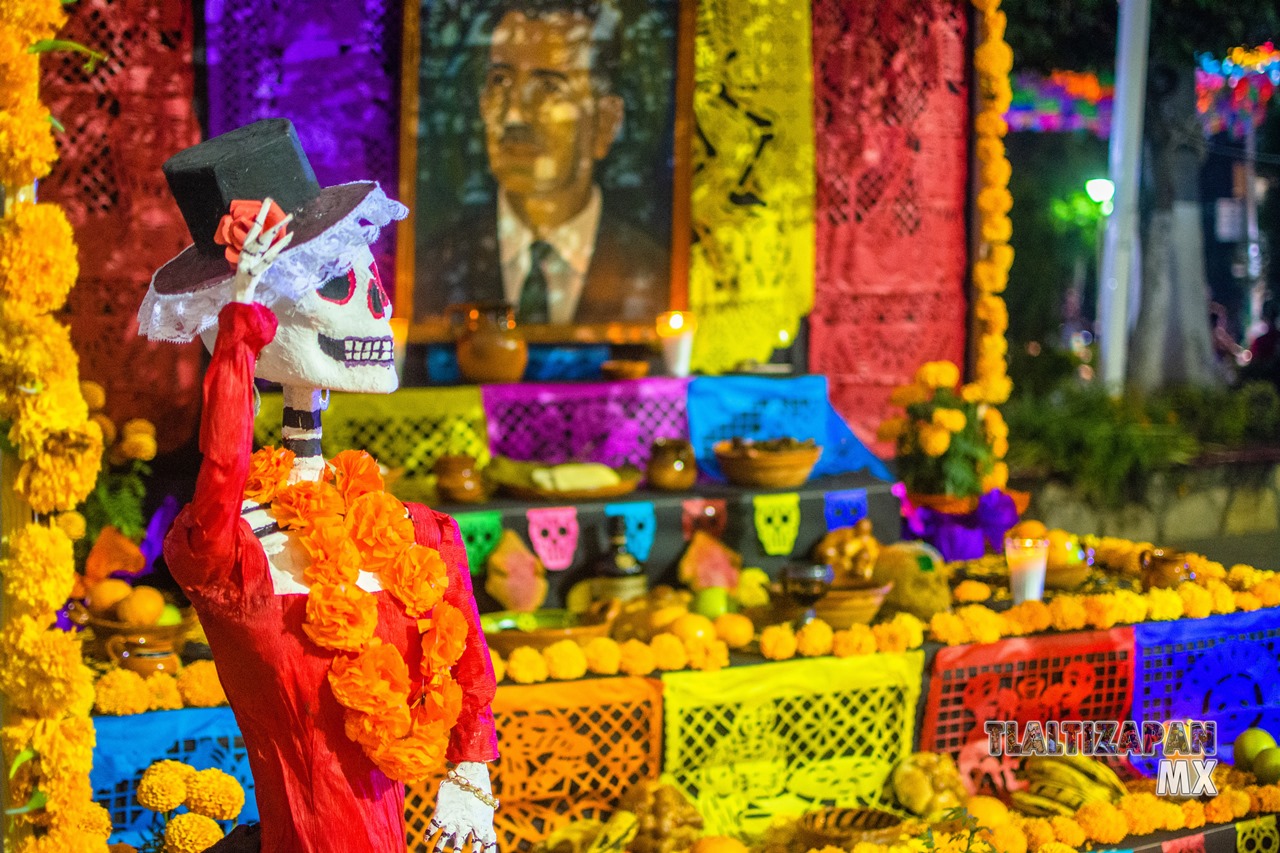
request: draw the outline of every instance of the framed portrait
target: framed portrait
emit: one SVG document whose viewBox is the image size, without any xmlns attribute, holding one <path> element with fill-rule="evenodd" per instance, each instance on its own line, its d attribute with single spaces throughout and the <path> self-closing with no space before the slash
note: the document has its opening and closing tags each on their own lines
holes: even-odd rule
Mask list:
<svg viewBox="0 0 1280 853">
<path fill-rule="evenodd" d="M 412 0 L 406 5 L 400 194 L 412 211 L 398 235 L 396 314 L 410 319 L 409 341 L 430 342 L 448 338 L 450 305 L 507 302 L 528 340 L 630 343 L 649 340 L 658 314 L 685 305 L 689 254 L 689 128 L 691 123 L 694 1 L 680 0 Z"/>
</svg>

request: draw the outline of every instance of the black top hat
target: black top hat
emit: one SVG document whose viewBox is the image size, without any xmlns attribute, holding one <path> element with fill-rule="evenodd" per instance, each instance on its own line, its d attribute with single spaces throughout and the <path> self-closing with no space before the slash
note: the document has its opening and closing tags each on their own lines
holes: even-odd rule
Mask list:
<svg viewBox="0 0 1280 853">
<path fill-rule="evenodd" d="M 151 287 L 160 295 L 187 293 L 212 287 L 234 276 L 235 270 L 213 238 L 223 216 L 229 213 L 232 201 L 271 199 L 294 218 L 287 228 L 295 237 L 280 257 L 296 251 L 352 212 L 378 185 L 370 180 L 321 189 L 290 120 L 277 118 L 262 120 L 208 140 L 175 154 L 162 167 L 194 243 L 157 272 Z"/>
</svg>

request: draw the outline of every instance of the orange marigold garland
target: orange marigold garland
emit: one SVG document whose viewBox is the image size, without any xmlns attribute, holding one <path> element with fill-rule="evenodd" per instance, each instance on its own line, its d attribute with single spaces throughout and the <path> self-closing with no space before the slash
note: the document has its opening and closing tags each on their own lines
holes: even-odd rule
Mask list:
<svg viewBox="0 0 1280 853">
<path fill-rule="evenodd" d="M 311 561 L 302 574 L 309 586 L 303 630 L 317 646 L 336 652 L 328 678 L 334 697 L 345 708 L 344 731 L 388 777 L 404 782 L 418 781 L 436 770 L 443 760 L 449 734 L 461 712 L 462 690 L 449 671 L 464 652 L 468 631 L 466 615 L 441 599 L 448 584 L 447 568 L 438 550 L 416 544 L 413 525 L 402 502 L 384 491 L 377 463 L 364 451 L 344 451 L 328 463 L 323 481 L 285 485 L 294 454 L 266 447 L 254 454 L 246 497 L 267 504 L 282 528 L 294 530 Z M 420 618 L 422 661 L 413 674 L 400 651 L 375 636 L 378 620 L 377 598 L 356 584 L 362 571 L 376 575 L 382 587 L 400 601 L 410 616 Z"/>
</svg>

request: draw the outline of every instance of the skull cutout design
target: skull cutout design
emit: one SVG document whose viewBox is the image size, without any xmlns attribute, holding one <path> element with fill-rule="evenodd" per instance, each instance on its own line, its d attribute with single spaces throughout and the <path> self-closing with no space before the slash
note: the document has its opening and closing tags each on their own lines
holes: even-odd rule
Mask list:
<svg viewBox="0 0 1280 853">
<path fill-rule="evenodd" d="M 371 252 L 366 245 L 357 251 L 352 268 L 346 275 L 335 277 L 295 301 L 281 301 L 272 306 L 280 323 L 274 340 L 261 351 L 255 376 L 283 385 L 302 386 L 349 392 L 389 393 L 398 387 L 398 377 L 394 367 L 394 346 L 390 322 L 391 304 L 383 287 Z M 217 327 L 204 332 L 203 341 L 211 350 Z"/>
<path fill-rule="evenodd" d="M 576 552 L 579 535 L 579 525 L 575 507 L 528 509 L 526 513 L 529 524 L 529 536 L 533 549 L 547 570 L 558 571 L 570 568 Z"/>
</svg>

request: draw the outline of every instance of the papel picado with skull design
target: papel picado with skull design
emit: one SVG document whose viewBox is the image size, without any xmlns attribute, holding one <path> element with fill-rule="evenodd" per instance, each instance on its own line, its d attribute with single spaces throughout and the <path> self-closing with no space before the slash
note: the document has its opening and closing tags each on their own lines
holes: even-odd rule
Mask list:
<svg viewBox="0 0 1280 853">
<path fill-rule="evenodd" d="M 304 853 L 400 853 L 405 850 L 404 783 L 436 776 L 449 764 L 426 837 L 407 840 L 417 849 L 496 848 L 488 764 L 498 756 L 491 706 L 496 688 L 457 525 L 449 516 L 389 496 L 373 459 L 353 450 L 326 461 L 321 450 L 321 418 L 330 391 L 389 393 L 397 388 L 389 303 L 369 247 L 382 227 L 408 213 L 371 181 L 320 188 L 290 122 L 270 118 L 206 141 L 173 156 L 163 170 L 195 243 L 156 272 L 139 314 L 140 332 L 154 340 L 182 342 L 201 337 L 213 355 L 205 377 L 200 446 L 203 456 L 193 499 L 178 517 L 164 544 L 168 565 L 199 614 L 249 756 L 262 823 L 229 834 L 214 850 Z M 283 447 L 252 451 L 257 378 L 281 385 L 284 398 Z"/>
</svg>

